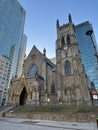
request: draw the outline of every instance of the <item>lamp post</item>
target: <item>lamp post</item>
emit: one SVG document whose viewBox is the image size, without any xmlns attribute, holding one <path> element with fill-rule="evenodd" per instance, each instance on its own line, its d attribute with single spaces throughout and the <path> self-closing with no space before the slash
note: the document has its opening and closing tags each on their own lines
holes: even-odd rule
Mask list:
<svg viewBox="0 0 98 130">
<path fill-rule="evenodd" d="M 94 56 L 96 56 L 97 60 L 98 63 L 98 55 L 95 44 L 94 43 L 92 36 L 93 30 L 88 30 L 86 33 L 87 36 L 90 36 L 93 46 L 95 50 L 95 52 Z"/>
<path fill-rule="evenodd" d="M 49 105 L 51 101 L 51 99 L 49 98 L 47 99 L 48 105 Z"/>
</svg>

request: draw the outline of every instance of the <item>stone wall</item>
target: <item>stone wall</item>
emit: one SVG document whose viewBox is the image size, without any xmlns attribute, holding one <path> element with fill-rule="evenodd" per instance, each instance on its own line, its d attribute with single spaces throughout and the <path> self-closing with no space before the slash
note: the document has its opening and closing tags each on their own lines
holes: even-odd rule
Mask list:
<svg viewBox="0 0 98 130">
<path fill-rule="evenodd" d="M 96 119 L 95 121 L 96 118 L 94 114 L 63 114 L 57 113 L 59 114 L 53 113 L 12 113 L 10 112 L 5 114 L 6 117 L 25 118 L 33 119 L 48 120 L 63 121 L 79 122 L 84 122 L 88 123 L 92 122 L 95 123 Z"/>
</svg>

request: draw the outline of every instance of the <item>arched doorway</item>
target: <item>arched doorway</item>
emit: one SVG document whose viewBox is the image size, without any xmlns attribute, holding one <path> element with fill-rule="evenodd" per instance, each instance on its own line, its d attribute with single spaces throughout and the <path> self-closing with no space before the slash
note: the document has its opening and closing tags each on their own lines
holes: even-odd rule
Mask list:
<svg viewBox="0 0 98 130">
<path fill-rule="evenodd" d="M 27 92 L 25 87 L 24 87 L 20 95 L 20 105 L 25 105 L 26 104 L 27 96 Z"/>
</svg>

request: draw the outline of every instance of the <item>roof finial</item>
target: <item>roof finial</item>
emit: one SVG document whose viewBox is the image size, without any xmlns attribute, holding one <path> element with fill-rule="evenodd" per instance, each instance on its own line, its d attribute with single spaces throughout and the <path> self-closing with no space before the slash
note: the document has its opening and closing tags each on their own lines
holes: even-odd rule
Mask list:
<svg viewBox="0 0 98 130">
<path fill-rule="evenodd" d="M 46 49 L 44 47 L 43 53 L 45 57 L 46 55 Z"/>
</svg>

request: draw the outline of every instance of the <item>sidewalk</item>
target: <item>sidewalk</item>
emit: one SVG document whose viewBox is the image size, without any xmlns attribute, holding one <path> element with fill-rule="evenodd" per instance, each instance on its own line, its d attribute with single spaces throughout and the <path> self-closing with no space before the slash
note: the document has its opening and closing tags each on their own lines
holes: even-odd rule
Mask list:
<svg viewBox="0 0 98 130">
<path fill-rule="evenodd" d="M 47 127 L 51 129 L 54 129 L 52 128 L 57 129 L 61 129 L 64 130 L 62 129 L 69 130 L 97 130 L 97 127 L 95 123 L 84 123 L 70 122 L 55 121 L 45 120 L 35 120 L 31 119 L 33 120 L 28 119 L 16 118 L 0 118 L 0 122 L 3 121 L 13 123 L 25 124 L 34 126 Z"/>
</svg>

